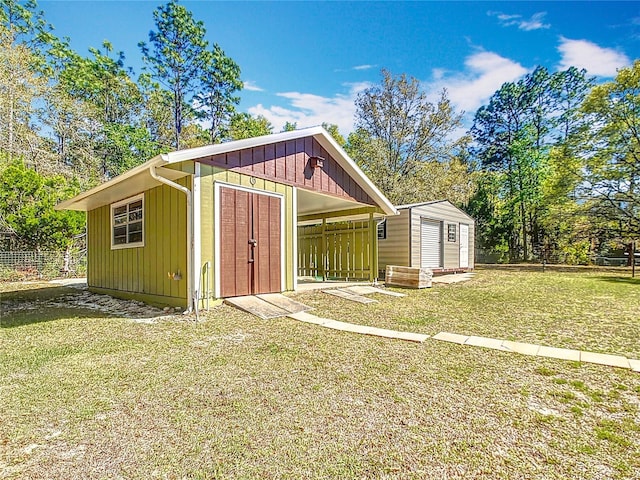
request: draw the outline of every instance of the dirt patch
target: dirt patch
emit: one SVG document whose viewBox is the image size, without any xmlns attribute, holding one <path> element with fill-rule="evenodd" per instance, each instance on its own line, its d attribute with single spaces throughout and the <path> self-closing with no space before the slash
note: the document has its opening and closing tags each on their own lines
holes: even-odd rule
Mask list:
<svg viewBox="0 0 640 480">
<path fill-rule="evenodd" d="M 173 308 L 167 307 L 163 309 L 157 308 L 136 300 L 124 300 L 101 294 L 92 293 L 85 287 L 65 288 L 62 292 L 57 288 L 50 289 L 50 295 L 43 294 L 32 297 L 21 295 L 3 295 L 2 302 L 2 316 L 8 316 L 23 313 L 33 313 L 50 309 L 72 309 L 97 311 L 110 316 L 116 316 L 149 322 L 159 318 L 178 313 L 183 310 L 179 307 Z"/>
</svg>

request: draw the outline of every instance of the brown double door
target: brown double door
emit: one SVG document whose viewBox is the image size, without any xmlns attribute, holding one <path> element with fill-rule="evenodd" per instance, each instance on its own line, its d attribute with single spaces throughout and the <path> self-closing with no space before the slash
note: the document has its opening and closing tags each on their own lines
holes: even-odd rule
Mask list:
<svg viewBox="0 0 640 480">
<path fill-rule="evenodd" d="M 220 187 L 220 254 L 221 297 L 228 297 L 277 292 L 281 292 L 281 198 L 279 197 L 226 187 Z"/>
</svg>

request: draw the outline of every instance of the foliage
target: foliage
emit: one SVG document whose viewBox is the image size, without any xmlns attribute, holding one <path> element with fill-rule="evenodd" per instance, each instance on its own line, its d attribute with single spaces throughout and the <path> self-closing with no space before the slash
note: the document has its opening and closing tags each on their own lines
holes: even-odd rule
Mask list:
<svg viewBox="0 0 640 480">
<path fill-rule="evenodd" d="M 358 95 L 356 102 L 355 131 L 348 137 L 346 150 L 388 198 L 396 204 L 438 199 L 442 192 L 453 186 L 461 193 L 460 198 L 450 198 L 455 202 L 465 201 L 469 194 L 466 177 L 458 184 L 460 169 L 456 161 L 468 140 L 466 136 L 452 139 L 456 131 L 461 125 L 461 114 L 455 112 L 444 90 L 436 103 L 432 103 L 416 78 L 409 78 L 404 74 L 396 77 L 386 70 L 382 70 L 382 83 L 371 87 Z"/>
<path fill-rule="evenodd" d="M 339 131 L 337 125 L 324 122 L 322 126 L 340 146 L 344 148 L 347 142 L 343 136 Z"/>
<path fill-rule="evenodd" d="M 54 207 L 57 203 L 78 193 L 79 189 L 77 184 L 70 183 L 62 176 L 45 177 L 28 167 L 20 160 L 15 160 L 0 168 L 0 223 L 16 235 L 26 249 L 63 249 L 70 245 L 71 239 L 85 230 L 85 217 L 83 213 L 72 211 L 55 211 Z"/>
<path fill-rule="evenodd" d="M 297 128 L 297 123 L 295 122 L 291 122 L 287 121 L 283 127 L 282 132 L 284 132 L 295 131 Z"/>
<path fill-rule="evenodd" d="M 243 83 L 240 79 L 240 68 L 231 58 L 227 57 L 221 47 L 216 43 L 209 55 L 206 56 L 206 61 L 201 74 L 201 92 L 195 96 L 195 100 L 201 108 L 200 117 L 210 123 L 209 132 L 209 140 L 211 144 L 220 142 L 224 136 L 224 131 L 235 111 L 235 107 L 239 104 L 240 98 L 234 94 L 243 88 Z"/>
<path fill-rule="evenodd" d="M 231 119 L 228 131 L 228 140 L 238 140 L 271 134 L 273 131 L 273 126 L 263 115 L 253 116 L 247 113 L 237 113 Z"/>
<path fill-rule="evenodd" d="M 179 150 L 182 129 L 188 119 L 194 117 L 195 113 L 189 103 L 190 97 L 194 92 L 208 58 L 206 54 L 207 42 L 205 38 L 206 31 L 203 22 L 194 20 L 192 13 L 174 0 L 165 5 L 160 6 L 155 10 L 153 15 L 157 31 L 149 31 L 149 38 L 150 46 L 143 42 L 139 43 L 143 56 L 143 60 L 150 70 L 152 75 L 171 92 L 172 98 L 171 107 L 173 115 L 173 147 Z"/>
<path fill-rule="evenodd" d="M 637 239 L 640 235 L 640 60 L 637 60 L 632 67 L 620 69 L 614 81 L 595 86 L 583 104 L 583 111 L 590 120 L 585 152 L 587 173 L 586 178 L 589 196 L 593 199 L 594 214 L 611 223 L 618 238 L 625 239 Z"/>
<path fill-rule="evenodd" d="M 497 249 L 496 239 L 500 239 L 500 250 L 508 252 L 508 261 L 527 260 L 549 254 L 549 248 L 558 254 L 559 245 L 579 232 L 567 228 L 562 212 L 577 212 L 575 192 L 580 182 L 579 154 L 576 147 L 585 124 L 578 108 L 594 82 L 586 76 L 586 72 L 572 68 L 551 74 L 544 67 L 539 67 L 516 82 L 506 83 L 493 95 L 488 103 L 476 112 L 471 132 L 474 142 L 471 153 L 479 168 L 485 172 L 494 172 L 490 190 L 484 188 L 482 196 L 472 203 L 475 208 L 470 213 L 480 219 L 481 228 L 490 229 L 479 234 L 488 244 L 478 243 L 484 248 Z M 491 196 L 496 197 L 490 202 L 498 207 L 493 219 L 485 217 L 489 212 L 481 205 Z"/>
</svg>

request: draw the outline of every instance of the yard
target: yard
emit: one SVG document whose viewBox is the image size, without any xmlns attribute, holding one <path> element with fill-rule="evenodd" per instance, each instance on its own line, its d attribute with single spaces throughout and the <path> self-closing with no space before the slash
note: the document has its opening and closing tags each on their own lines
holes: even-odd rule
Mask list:
<svg viewBox="0 0 640 480">
<path fill-rule="evenodd" d="M 283 318 L 265 321 L 225 306 L 216 307 L 197 324 L 184 316 L 166 316 L 152 323 L 57 303 L 53 307 L 49 298 L 77 295 L 73 289 L 43 285 L 0 284 L 3 305 L 23 301 L 32 308 L 1 312 L 0 345 L 0 478 L 202 479 L 217 478 L 573 478 L 640 478 L 640 374 L 621 369 L 513 354 L 428 340 L 419 344 L 339 332 Z M 407 298 L 375 297 L 380 303 L 364 306 L 317 292 L 295 295 L 296 299 L 314 307 L 317 316 L 433 335 L 441 331 L 487 336 L 640 358 L 640 282 L 622 274 L 595 270 L 549 271 L 479 270 L 473 281 L 408 292 Z"/>
</svg>

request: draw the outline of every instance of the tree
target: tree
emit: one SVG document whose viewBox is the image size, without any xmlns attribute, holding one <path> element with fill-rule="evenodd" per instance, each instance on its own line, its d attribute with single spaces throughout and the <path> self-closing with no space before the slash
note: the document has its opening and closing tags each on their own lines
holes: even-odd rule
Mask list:
<svg viewBox="0 0 640 480">
<path fill-rule="evenodd" d="M 142 93 L 127 71 L 124 66 L 124 56 L 122 52 L 112 57 L 113 49 L 109 41 L 104 41 L 103 49 L 89 48 L 92 57 L 83 58 L 78 55 L 72 55 L 70 60 L 60 75 L 60 85 L 66 95 L 90 107 L 87 112 L 93 119 L 97 127 L 96 133 L 92 139 L 101 179 L 105 181 L 152 157 L 158 151 L 142 121 L 142 111 L 144 106 Z"/>
<path fill-rule="evenodd" d="M 260 115 L 254 117 L 247 113 L 240 113 L 234 115 L 231 119 L 227 140 L 238 140 L 265 135 L 273 133 L 273 127 L 269 121 L 264 116 Z"/>
<path fill-rule="evenodd" d="M 539 252 L 545 241 L 545 228 L 554 229 L 551 216 L 547 214 L 551 205 L 544 197 L 545 193 L 553 193 L 557 201 L 558 188 L 577 187 L 577 182 L 556 182 L 556 190 L 543 189 L 548 176 L 560 181 L 556 173 L 570 174 L 565 167 L 576 163 L 571 160 L 576 154 L 573 145 L 582 124 L 577 108 L 591 86 L 592 81 L 586 77 L 586 72 L 571 68 L 563 72 L 550 73 L 543 67 L 539 67 L 515 83 L 505 83 L 491 98 L 488 104 L 482 107 L 476 112 L 471 132 L 474 142 L 472 154 L 482 170 L 496 173 L 492 180 L 500 182 L 494 193 L 504 200 L 500 205 L 508 210 L 499 217 L 508 224 L 501 226 L 500 230 L 509 232 L 506 237 L 510 261 L 529 260 L 533 253 Z M 556 147 L 554 161 L 549 158 L 552 147 Z M 560 157 L 565 159 L 565 164 L 558 161 Z M 569 178 L 573 179 L 577 172 L 573 172 Z"/>
<path fill-rule="evenodd" d="M 435 104 L 430 101 L 417 80 L 404 75 L 394 76 L 386 70 L 382 70 L 382 84 L 372 87 L 359 94 L 356 100 L 355 131 L 348 138 L 347 151 L 381 190 L 395 203 L 408 203 L 435 199 L 438 194 L 428 182 L 434 173 L 438 175 L 448 172 L 449 167 L 466 145 L 468 139 L 465 135 L 454 138 L 457 129 L 461 127 L 461 113 L 455 112 L 444 90 Z"/>
<path fill-rule="evenodd" d="M 243 88 L 243 83 L 240 79 L 240 68 L 231 58 L 227 57 L 221 47 L 216 43 L 208 56 L 201 75 L 201 92 L 196 95 L 195 99 L 201 109 L 201 117 L 210 123 L 209 132 L 209 140 L 211 144 L 220 142 L 224 134 L 224 130 L 228 125 L 232 116 L 235 112 L 235 107 L 240 103 L 240 97 L 233 95 Z"/>
<path fill-rule="evenodd" d="M 590 126 L 584 154 L 586 161 L 586 186 L 588 194 L 593 198 L 594 212 L 600 217 L 617 226 L 619 238 L 627 242 L 640 236 L 640 60 L 636 60 L 631 67 L 620 69 L 614 81 L 595 86 L 582 106 L 582 110 L 587 117 Z"/>
<path fill-rule="evenodd" d="M 323 121 L 322 126 L 340 146 L 344 148 L 347 142 L 340 132 L 339 132 L 337 124 L 330 124 Z"/>
<path fill-rule="evenodd" d="M 173 147 L 180 150 L 181 133 L 187 121 L 195 116 L 190 101 L 208 59 L 206 52 L 208 42 L 204 39 L 206 31 L 203 22 L 194 20 L 192 13 L 183 6 L 173 0 L 165 5 L 157 8 L 154 12 L 154 19 L 157 31 L 149 31 L 149 37 L 150 47 L 142 41 L 139 45 L 143 54 L 143 60 L 151 72 L 152 77 L 156 79 L 170 91 L 172 96 L 171 110 L 173 115 Z"/>
<path fill-rule="evenodd" d="M 62 176 L 45 177 L 25 166 L 21 159 L 10 163 L 0 170 L 0 224 L 6 225 L 17 235 L 19 242 L 27 248 L 40 249 L 63 249 L 70 245 L 74 237 L 83 232 L 85 228 L 84 213 L 72 211 L 55 211 L 54 207 L 57 203 L 78 193 L 79 189 L 77 184 L 70 183 Z"/>
<path fill-rule="evenodd" d="M 295 131 L 297 128 L 297 123 L 295 122 L 291 122 L 287 121 L 283 127 L 282 132 L 284 132 Z"/>
<path fill-rule="evenodd" d="M 37 58 L 26 45 L 14 43 L 12 32 L 0 24 L 0 146 L 10 157 L 29 156 L 38 143 L 37 136 L 31 124 L 32 117 L 36 112 L 36 99 L 44 94 L 47 87 L 46 79 L 38 75 L 36 70 Z"/>
</svg>

